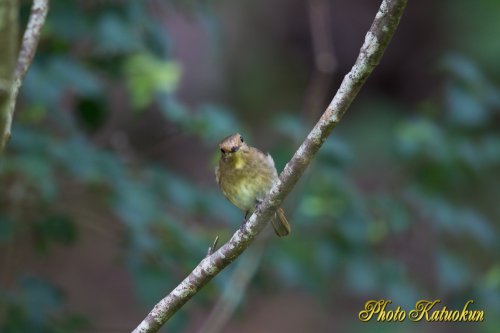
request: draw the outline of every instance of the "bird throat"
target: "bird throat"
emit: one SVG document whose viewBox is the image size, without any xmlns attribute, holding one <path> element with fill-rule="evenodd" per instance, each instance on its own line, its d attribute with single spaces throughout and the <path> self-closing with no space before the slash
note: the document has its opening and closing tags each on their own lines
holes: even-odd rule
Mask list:
<svg viewBox="0 0 500 333">
<path fill-rule="evenodd" d="M 229 161 L 228 161 L 230 166 L 231 165 L 233 169 L 241 170 L 246 164 L 245 160 L 243 156 L 242 152 L 236 152 L 234 153 L 233 153 Z"/>
</svg>

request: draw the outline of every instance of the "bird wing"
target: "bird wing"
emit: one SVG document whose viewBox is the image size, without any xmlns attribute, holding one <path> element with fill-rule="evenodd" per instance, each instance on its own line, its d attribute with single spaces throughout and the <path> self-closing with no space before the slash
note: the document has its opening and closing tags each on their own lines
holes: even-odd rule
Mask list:
<svg viewBox="0 0 500 333">
<path fill-rule="evenodd" d="M 273 159 L 271 155 L 268 153 L 267 152 L 266 156 L 268 163 L 274 168 L 275 168 L 275 164 Z"/>
<path fill-rule="evenodd" d="M 270 167 L 274 174 L 274 178 L 277 178 L 278 176 L 278 175 L 273 158 L 272 157 L 269 153 L 264 154 L 263 155 L 265 158 L 265 160 Z"/>
<path fill-rule="evenodd" d="M 274 168 L 275 168 L 275 165 L 274 161 L 272 157 L 268 152 L 264 153 L 264 152 L 257 148 L 251 147 L 251 149 L 252 149 L 258 153 L 264 161 L 268 163 L 268 165 Z"/>
</svg>

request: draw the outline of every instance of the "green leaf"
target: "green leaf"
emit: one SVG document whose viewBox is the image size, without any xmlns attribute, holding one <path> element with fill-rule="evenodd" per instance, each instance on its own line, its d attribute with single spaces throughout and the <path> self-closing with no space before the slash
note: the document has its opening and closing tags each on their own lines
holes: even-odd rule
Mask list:
<svg viewBox="0 0 500 333">
<path fill-rule="evenodd" d="M 343 163 L 348 163 L 354 161 L 354 156 L 352 147 L 349 146 L 347 142 L 337 136 L 324 142 L 323 148 L 319 151 L 319 157 L 332 164 L 337 165 Z"/>
<path fill-rule="evenodd" d="M 138 33 L 134 30 L 134 26 L 127 22 L 115 12 L 107 12 L 100 17 L 96 27 L 96 33 L 95 40 L 99 42 L 96 48 L 96 53 L 108 56 L 119 54 L 126 54 L 140 49 L 141 44 L 137 38 Z"/>
<path fill-rule="evenodd" d="M 149 105 L 157 93 L 171 93 L 177 88 L 181 75 L 181 66 L 176 62 L 158 58 L 148 53 L 138 53 L 127 58 L 124 64 L 124 72 L 131 98 L 131 101 L 134 107 L 139 110 Z"/>
<path fill-rule="evenodd" d="M 66 245 L 72 244 L 77 239 L 77 229 L 68 217 L 60 215 L 53 215 L 47 217 L 33 225 L 33 229 L 38 249 L 44 252 L 48 251 L 52 243 Z"/>
<path fill-rule="evenodd" d="M 485 79 L 481 72 L 475 64 L 474 62 L 460 54 L 448 54 L 442 58 L 440 64 L 442 68 L 454 76 L 459 81 L 471 86 L 475 86 L 482 85 Z"/>
<path fill-rule="evenodd" d="M 447 87 L 446 99 L 449 118 L 455 123 L 462 126 L 471 127 L 483 126 L 490 120 L 490 113 L 486 105 L 476 96 L 475 96 L 458 85 L 452 84 Z"/>
<path fill-rule="evenodd" d="M 62 58 L 54 58 L 49 61 L 47 65 L 46 70 L 49 76 L 47 79 L 54 79 L 59 85 L 59 89 L 66 91 L 70 89 L 82 96 L 98 96 L 103 90 L 101 82 L 96 75 L 96 73 L 87 68 L 79 61 L 69 58 Z"/>
<path fill-rule="evenodd" d="M 413 192 L 409 196 L 418 203 L 422 214 L 433 221 L 436 228 L 441 231 L 456 237 L 471 237 L 477 240 L 484 246 L 494 246 L 497 233 L 489 220 L 475 210 L 469 207 L 457 206 L 443 198 L 422 193 Z"/>
<path fill-rule="evenodd" d="M 449 148 L 446 144 L 446 135 L 436 124 L 424 119 L 421 119 L 410 122 L 410 121 L 400 124 L 397 129 L 397 145 L 401 154 L 406 157 L 416 157 L 420 156 L 427 157 L 437 161 L 444 162 L 450 159 L 451 155 L 450 154 Z"/>
</svg>

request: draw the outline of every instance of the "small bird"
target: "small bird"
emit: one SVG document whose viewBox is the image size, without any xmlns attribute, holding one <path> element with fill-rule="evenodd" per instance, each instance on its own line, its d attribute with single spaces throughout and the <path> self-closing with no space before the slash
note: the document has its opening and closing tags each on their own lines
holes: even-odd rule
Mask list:
<svg viewBox="0 0 500 333">
<path fill-rule="evenodd" d="M 229 201 L 242 210 L 246 212 L 245 218 L 250 213 L 252 213 L 265 197 L 278 177 L 274 162 L 271 156 L 262 152 L 258 149 L 247 145 L 240 134 L 236 133 L 225 138 L 219 144 L 221 155 L 218 166 L 215 170 L 216 180 L 223 194 Z M 291 228 L 281 207 L 277 209 L 276 217 L 272 219 L 272 225 L 276 234 L 281 237 L 290 234 Z"/>
</svg>

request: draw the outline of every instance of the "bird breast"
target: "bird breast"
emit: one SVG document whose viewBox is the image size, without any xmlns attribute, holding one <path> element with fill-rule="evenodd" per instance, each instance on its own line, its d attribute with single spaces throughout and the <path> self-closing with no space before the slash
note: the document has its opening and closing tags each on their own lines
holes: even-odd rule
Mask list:
<svg viewBox="0 0 500 333">
<path fill-rule="evenodd" d="M 278 176 L 271 157 L 259 151 L 253 152 L 237 152 L 231 160 L 221 160 L 217 172 L 216 170 L 219 185 L 226 198 L 236 206 L 245 211 L 253 211 L 257 202 L 263 199 L 271 187 L 274 181 Z"/>
</svg>

